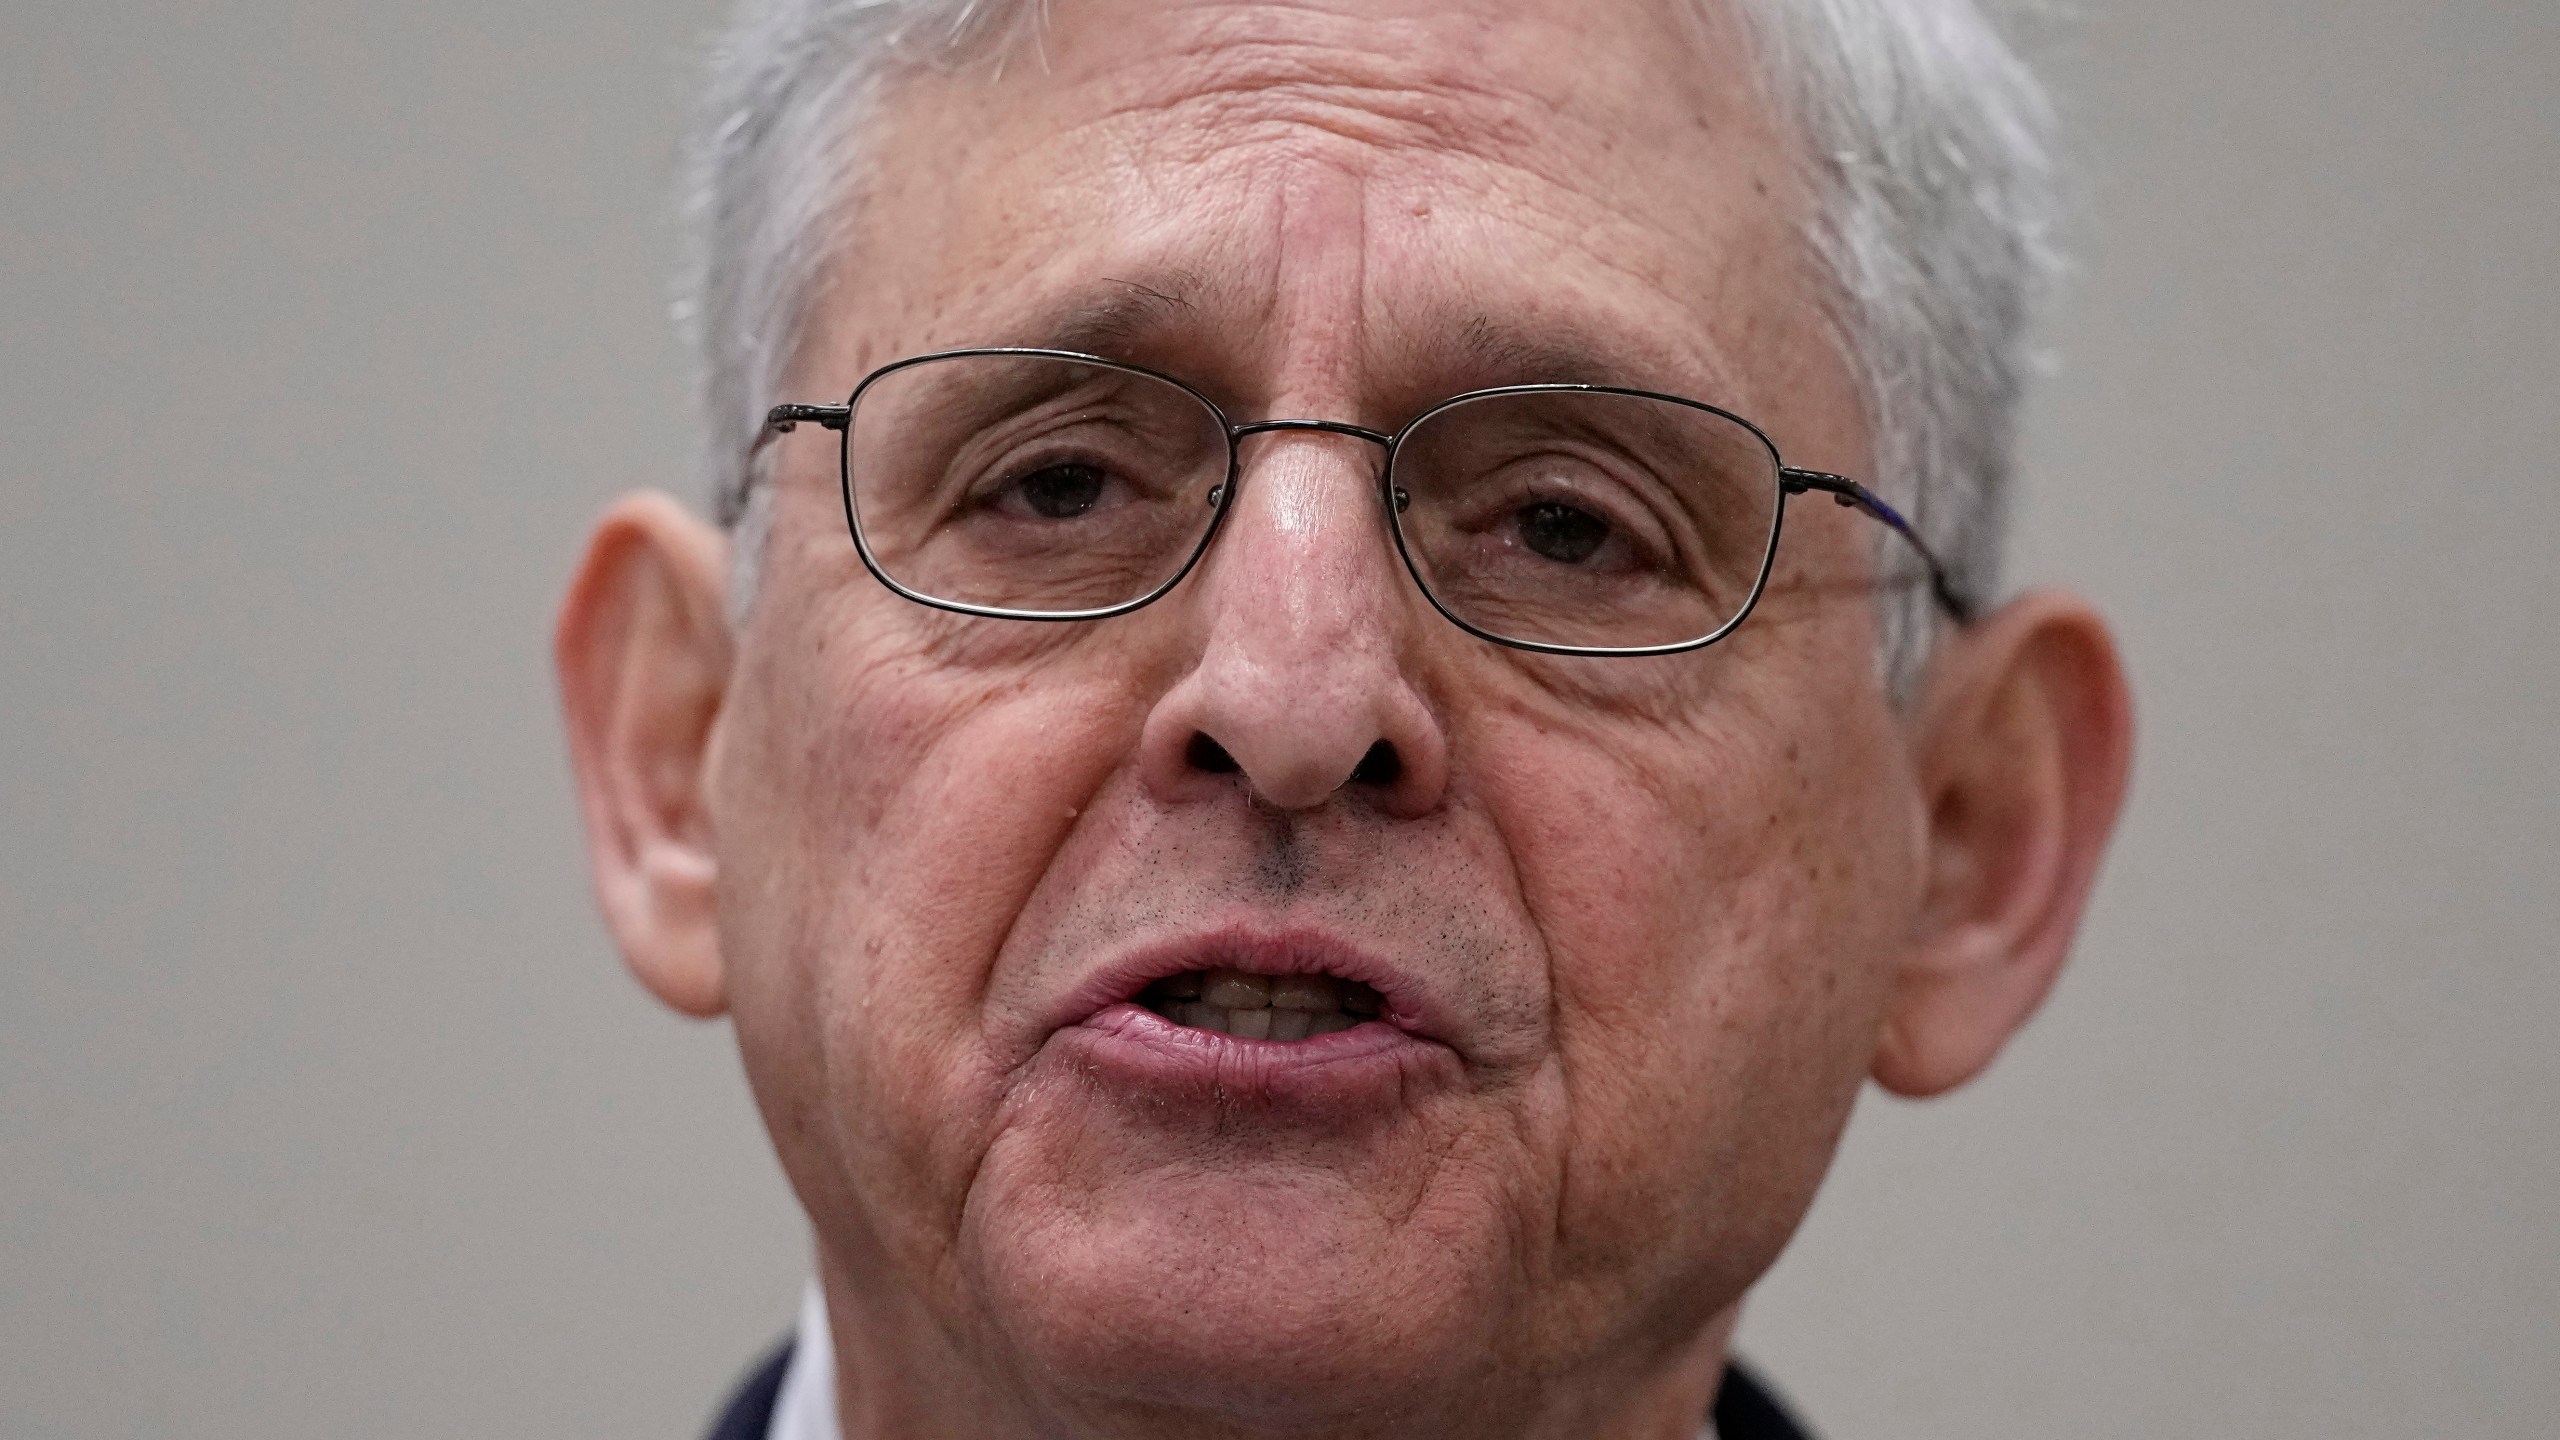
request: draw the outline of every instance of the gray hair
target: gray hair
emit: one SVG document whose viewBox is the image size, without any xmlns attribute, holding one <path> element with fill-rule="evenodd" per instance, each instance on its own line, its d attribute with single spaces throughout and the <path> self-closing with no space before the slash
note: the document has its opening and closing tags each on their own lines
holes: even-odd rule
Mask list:
<svg viewBox="0 0 2560 1440">
<path fill-rule="evenodd" d="M 1757 40 L 1762 84 L 1798 132 L 1820 202 L 1809 239 L 1833 278 L 1832 324 L 1860 382 L 1875 442 L 1875 486 L 1900 505 L 1950 569 L 1960 594 L 1988 601 L 1999 582 L 2019 402 L 2031 364 L 2032 327 L 2055 269 L 2052 113 L 2044 91 L 1975 0 L 1734 0 Z M 703 424 L 702 478 L 735 542 L 734 611 L 750 606 L 769 513 L 753 450 L 771 404 L 794 359 L 856 186 L 860 128 L 884 87 L 916 66 L 953 62 L 1039 16 L 1044 0 L 747 0 L 714 57 L 710 98 L 689 163 L 687 215 L 692 242 L 676 313 L 692 352 Z M 1925 585 L 1889 589 L 1882 659 L 1898 694 L 1908 689 L 1936 627 Z"/>
</svg>

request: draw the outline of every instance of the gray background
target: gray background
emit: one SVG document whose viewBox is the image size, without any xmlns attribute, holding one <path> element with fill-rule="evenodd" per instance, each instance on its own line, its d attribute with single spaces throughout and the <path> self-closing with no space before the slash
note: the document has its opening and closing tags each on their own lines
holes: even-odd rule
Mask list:
<svg viewBox="0 0 2560 1440">
<path fill-rule="evenodd" d="M 688 434 L 663 314 L 668 170 L 712 2 L 9 5 L 0 70 L 0 1431 L 9 1436 L 684 1435 L 793 1303 L 805 1245 L 719 1029 L 663 1017 L 622 974 L 589 910 L 544 657 L 548 616 L 586 522 L 621 487 L 682 484 Z M 2120 620 L 2145 725 L 2133 806 L 2073 973 L 1991 1079 L 1946 1103 L 1864 1108 L 1829 1189 L 1748 1315 L 1743 1340 L 1835 1437 L 2545 1435 L 2560 1418 L 2560 900 L 2554 472 L 2560 441 L 2560 8 L 2543 1 L 2096 0 L 2049 52 L 2091 172 L 2082 270 L 2035 415 L 2020 575 L 2082 585 Z"/>
</svg>

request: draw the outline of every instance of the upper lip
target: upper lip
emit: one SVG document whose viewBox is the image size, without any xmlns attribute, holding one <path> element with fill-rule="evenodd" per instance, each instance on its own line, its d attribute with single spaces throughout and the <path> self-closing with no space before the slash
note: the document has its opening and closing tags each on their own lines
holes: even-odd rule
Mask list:
<svg viewBox="0 0 2560 1440">
<path fill-rule="evenodd" d="M 1146 943 L 1111 957 L 1072 989 L 1051 1018 L 1051 1030 L 1083 1022 L 1118 1004 L 1131 1002 L 1158 980 L 1185 973 L 1225 968 L 1265 975 L 1323 974 L 1364 984 L 1379 992 L 1383 1006 L 1380 1019 L 1421 1038 L 1447 1042 L 1450 1030 L 1446 1013 L 1417 975 L 1377 953 L 1327 932 L 1307 928 L 1267 929 L 1233 926 Z"/>
</svg>

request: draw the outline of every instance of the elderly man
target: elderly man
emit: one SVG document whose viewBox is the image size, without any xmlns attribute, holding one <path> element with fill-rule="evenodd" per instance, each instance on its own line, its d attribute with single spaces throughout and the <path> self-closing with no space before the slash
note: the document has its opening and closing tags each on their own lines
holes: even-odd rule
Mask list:
<svg viewBox="0 0 2560 1440">
<path fill-rule="evenodd" d="M 680 1012 L 731 1016 L 755 1097 L 814 1234 L 816 1278 L 793 1346 L 751 1384 L 722 1433 L 803 1438 L 1240 1435 L 1656 1437 L 1795 1433 L 1727 1364 L 1740 1306 L 1805 1213 L 1864 1080 L 1917 1097 L 1976 1075 L 2038 1004 L 2066 954 L 2120 800 L 2131 741 L 2127 692 L 2102 622 L 2067 595 L 1993 593 L 2010 434 L 2047 210 L 2038 92 L 1967 0 L 776 1 L 752 7 L 725 49 L 700 161 L 697 333 L 722 527 L 640 495 L 604 518 L 564 607 L 556 649 L 602 909 L 633 971 Z"/>
</svg>

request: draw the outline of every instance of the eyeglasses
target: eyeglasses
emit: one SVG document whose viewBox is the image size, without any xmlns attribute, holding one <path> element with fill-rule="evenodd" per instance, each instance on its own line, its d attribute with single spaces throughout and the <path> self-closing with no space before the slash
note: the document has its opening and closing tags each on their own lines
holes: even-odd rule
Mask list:
<svg viewBox="0 0 2560 1440">
<path fill-rule="evenodd" d="M 1680 653 L 1721 640 L 1746 618 L 1767 586 L 1789 497 L 1820 491 L 1889 525 L 1916 549 L 1938 603 L 1961 623 L 1972 611 L 1908 520 L 1859 482 L 1784 465 L 1768 436 L 1747 420 L 1696 400 L 1616 387 L 1538 383 L 1473 391 L 1434 404 L 1392 434 L 1337 422 L 1291 418 L 1237 424 L 1202 393 L 1167 375 L 1090 355 L 1049 349 L 975 348 L 916 356 L 874 370 L 841 406 L 783 404 L 769 412 L 765 440 L 807 421 L 840 433 L 841 492 L 848 526 L 863 563 L 880 582 L 909 601 L 970 615 L 1033 621 L 1099 620 L 1135 611 L 1167 593 L 1199 562 L 1233 508 L 1241 479 L 1239 443 L 1253 435 L 1296 430 L 1356 438 L 1385 450 L 1377 488 L 1400 557 L 1428 601 L 1458 627 L 1495 644 L 1556 655 L 1626 656 Z"/>
</svg>

